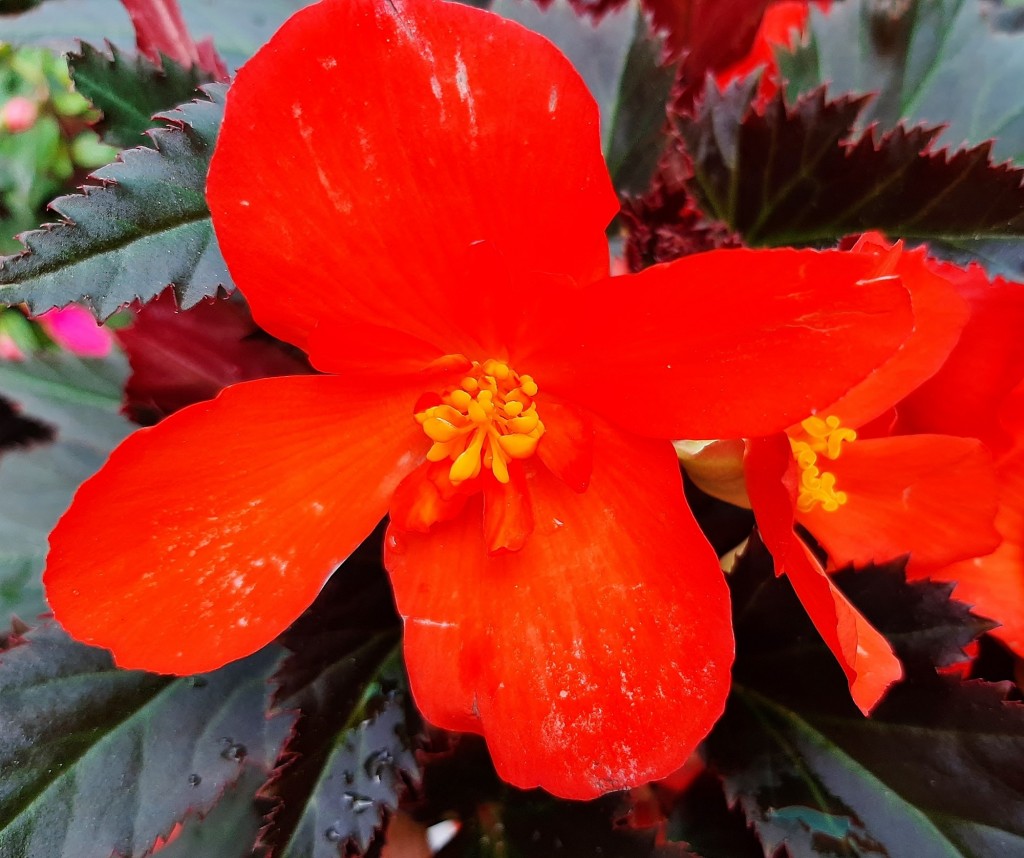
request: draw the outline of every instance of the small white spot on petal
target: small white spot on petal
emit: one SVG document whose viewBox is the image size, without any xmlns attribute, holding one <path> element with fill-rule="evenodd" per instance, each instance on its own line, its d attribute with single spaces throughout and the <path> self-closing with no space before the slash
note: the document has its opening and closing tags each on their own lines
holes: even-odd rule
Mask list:
<svg viewBox="0 0 1024 858">
<path fill-rule="evenodd" d="M 552 86 L 550 90 L 548 105 L 548 113 L 554 113 L 558 103 L 558 91 L 556 86 Z"/>
</svg>

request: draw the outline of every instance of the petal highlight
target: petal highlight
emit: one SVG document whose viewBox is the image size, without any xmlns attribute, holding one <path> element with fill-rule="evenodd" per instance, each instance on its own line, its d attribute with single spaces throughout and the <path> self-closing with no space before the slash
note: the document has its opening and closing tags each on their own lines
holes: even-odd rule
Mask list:
<svg viewBox="0 0 1024 858">
<path fill-rule="evenodd" d="M 278 635 L 312 602 L 326 579 L 382 518 L 395 485 L 421 460 L 427 444 L 411 414 L 419 383 L 382 389 L 329 377 L 286 377 L 250 382 L 226 389 L 217 399 L 183 409 L 155 427 L 136 432 L 114 451 L 105 467 L 83 485 L 53 532 L 44 583 L 56 619 L 78 640 L 111 649 L 119 666 L 186 675 L 213 669 L 257 650 Z"/>
<path fill-rule="evenodd" d="M 406 657 L 415 698 L 429 721 L 450 729 L 472 729 L 485 735 L 501 777 L 522 788 L 540 786 L 559 796 L 582 799 L 663 777 L 678 768 L 719 717 L 728 691 L 733 648 L 727 589 L 715 556 L 686 507 L 678 466 L 670 443 L 639 440 L 595 420 L 594 470 L 589 488 L 579 494 L 541 467 L 530 478 L 535 530 L 520 551 L 491 555 L 481 533 L 479 503 L 473 500 L 459 519 L 439 525 L 428 535 L 390 531 L 385 558 L 406 625 Z"/>
</svg>

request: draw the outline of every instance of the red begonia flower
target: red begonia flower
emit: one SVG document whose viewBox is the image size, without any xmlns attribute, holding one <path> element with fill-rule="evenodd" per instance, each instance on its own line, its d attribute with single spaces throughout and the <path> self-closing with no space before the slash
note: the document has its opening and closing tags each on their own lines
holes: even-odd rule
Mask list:
<svg viewBox="0 0 1024 858">
<path fill-rule="evenodd" d="M 310 604 L 329 575 L 390 509 L 386 559 L 406 626 L 406 656 L 416 702 L 434 724 L 484 734 L 505 779 L 579 799 L 664 776 L 680 765 L 723 710 L 733 652 L 726 588 L 715 556 L 691 517 L 669 438 L 769 435 L 842 394 L 895 352 L 914 327 L 909 297 L 899 277 L 881 276 L 873 254 L 805 251 L 729 251 L 684 259 L 634 276 L 610 277 L 604 229 L 617 205 L 599 149 L 597 108 L 570 64 L 544 39 L 484 11 L 430 0 L 329 0 L 302 10 L 241 70 L 231 89 L 207 190 L 217 235 L 235 280 L 264 328 L 304 348 L 324 375 L 244 382 L 130 437 L 83 488 L 53 533 L 45 581 L 53 612 L 75 637 L 110 648 L 121 665 L 181 674 L 214 668 L 270 642 Z M 815 369 L 828 354 L 830 372 Z"/>
<path fill-rule="evenodd" d="M 860 251 L 875 254 L 910 287 L 916 322 L 914 333 L 891 359 L 837 402 L 786 430 L 799 473 L 795 517 L 826 550 L 834 567 L 884 562 L 909 553 L 908 570 L 913 573 L 991 551 L 1000 541 L 994 527 L 996 488 L 990 452 L 976 439 L 933 434 L 891 435 L 891 422 L 884 418 L 913 390 L 937 372 L 955 346 L 969 318 L 969 310 L 952 281 L 942 276 L 921 251 L 905 252 L 899 245 L 889 248 L 870 235 L 857 244 Z"/>
<path fill-rule="evenodd" d="M 908 555 L 908 572 L 914 575 L 992 550 L 1000 539 L 994 525 L 997 491 L 991 456 L 979 439 L 922 433 L 894 436 L 894 411 L 905 397 L 944 365 L 968 321 L 969 313 L 952 272 L 926 258 L 923 251 L 906 252 L 870 234 L 859 241 L 854 250 L 877 257 L 880 271 L 901 277 L 911 291 L 916 323 L 914 333 L 891 359 L 820 414 L 808 417 L 776 437 L 747 442 L 744 463 L 747 499 L 780 572 L 786 572 L 816 625 L 847 672 L 854 698 L 865 712 L 877 703 L 889 682 L 898 677 L 898 666 L 888 647 L 832 585 L 793 528 L 801 524 L 828 554 L 831 568 L 884 562 Z M 689 461 L 699 485 L 725 499 L 737 503 L 736 469 L 729 464 L 738 454 L 735 444 L 718 444 Z"/>
</svg>

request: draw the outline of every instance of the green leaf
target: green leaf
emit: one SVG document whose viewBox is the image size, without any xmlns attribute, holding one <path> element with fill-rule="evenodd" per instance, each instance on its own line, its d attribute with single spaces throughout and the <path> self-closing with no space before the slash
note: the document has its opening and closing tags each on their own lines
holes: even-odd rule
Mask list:
<svg viewBox="0 0 1024 858">
<path fill-rule="evenodd" d="M 396 810 L 404 779 L 419 780 L 418 764 L 412 754 L 411 737 L 400 657 L 400 622 L 394 610 L 388 579 L 381 565 L 381 532 L 379 528 L 330 580 L 316 602 L 280 639 L 292 653 L 275 678 L 279 687 L 274 699 L 278 709 L 301 712 L 276 772 L 261 795 L 277 804 L 262 842 L 276 858 L 335 858 L 348 847 L 365 853 L 388 812 Z"/>
<path fill-rule="evenodd" d="M 101 465 L 112 448 L 131 431 L 132 425 L 120 415 L 121 390 L 128 371 L 125 359 L 116 353 L 103 360 L 83 359 L 61 352 L 45 352 L 20 361 L 0 361 L 0 393 L 18 405 L 22 414 L 51 427 L 54 434 L 52 443 L 38 443 L 26 449 L 11 449 L 0 456 L 0 622 L 14 612 L 27 620 L 46 610 L 40 580 L 49 532 L 68 505 L 77 487 Z"/>
<path fill-rule="evenodd" d="M 229 276 L 215 239 L 204 195 L 205 181 L 222 115 L 226 86 L 212 83 L 203 89 L 212 100 L 194 101 L 162 117 L 170 126 L 149 133 L 156 149 L 143 147 L 125 151 L 119 161 L 95 172 L 91 177 L 101 183 L 86 187 L 85 193 L 58 198 L 50 205 L 64 220 L 21 236 L 27 250 L 0 261 L 0 299 L 9 304 L 26 302 L 34 314 L 77 301 L 87 303 L 99 318 L 106 318 L 122 306 L 137 299 L 147 301 L 172 284 L 183 310 L 231 285 Z"/>
<path fill-rule="evenodd" d="M 266 718 L 267 679 L 280 657 L 274 647 L 202 677 L 176 678 L 114 669 L 109 653 L 74 642 L 52 626 L 25 635 L 25 641 L 0 654 L 0 822 L 0 855 L 57 858 L 108 858 L 113 854 L 134 858 L 147 854 L 154 842 L 190 813 L 207 813 L 248 767 L 267 770 L 291 721 L 288 717 Z"/>
<path fill-rule="evenodd" d="M 876 139 L 872 133 L 850 139 L 864 99 L 845 96 L 830 102 L 821 88 L 788 108 L 778 96 L 761 113 L 747 109 L 754 82 L 750 79 L 721 91 L 711 86 L 696 118 L 682 117 L 679 127 L 693 161 L 693 178 L 688 185 L 707 213 L 725 222 L 750 244 L 771 246 L 831 242 L 845 235 L 875 229 L 893 236 L 932 241 L 949 241 L 963 247 L 979 239 L 996 239 L 1018 247 L 1024 234 L 1024 170 L 992 163 L 988 144 L 954 153 L 933 151 L 936 129 L 899 127 Z"/>
<path fill-rule="evenodd" d="M 827 16 L 812 6 L 807 45 L 779 56 L 780 68 L 787 79 L 790 98 L 827 82 L 834 92 L 879 93 L 860 117 L 859 130 L 876 121 L 885 129 L 893 129 L 901 122 L 948 126 L 938 136 L 938 145 L 958 147 L 995 139 L 993 154 L 997 161 L 1010 158 L 1024 164 L 1024 100 L 1020 93 L 1020 82 L 1024 77 L 1024 34 L 998 32 L 989 23 L 991 7 L 976 0 L 918 0 L 897 4 L 857 0 L 834 4 Z"/>
<path fill-rule="evenodd" d="M 647 186 L 664 144 L 662 131 L 666 121 L 667 103 L 675 72 L 674 67 L 660 65 L 663 49 L 661 39 L 653 33 L 639 3 L 630 3 L 608 12 L 595 22 L 577 13 L 568 0 L 555 0 L 542 10 L 538 5 L 514 0 L 495 0 L 490 7 L 491 11 L 518 22 L 548 38 L 568 57 L 587 84 L 600 109 L 602 146 L 616 189 L 625 192 L 638 192 Z"/>
<path fill-rule="evenodd" d="M 252 858 L 254 845 L 262 825 L 262 817 L 256 806 L 256 794 L 266 777 L 257 769 L 248 766 L 238 782 L 228 787 L 214 808 L 204 817 L 191 816 L 186 821 L 180 834 L 167 846 L 158 851 L 160 858 Z"/>
<path fill-rule="evenodd" d="M 17 44 L 40 44 L 59 51 L 73 50 L 78 40 L 100 43 L 106 38 L 126 51 L 134 47 L 135 37 L 129 18 L 118 0 L 47 0 L 43 4 L 19 16 L 0 20 L 0 39 Z M 220 54 L 231 68 L 237 68 L 256 51 L 291 14 L 308 4 L 308 0 L 192 0 L 178 0 L 190 31 L 197 40 L 212 36 Z"/>
<path fill-rule="evenodd" d="M 738 649 L 733 695 L 706 744 L 709 764 L 723 776 L 728 796 L 741 807 L 769 855 L 784 844 L 793 858 L 825 854 L 970 858 L 1016 854 L 1024 847 L 1024 705 L 1005 701 L 1009 686 L 965 681 L 935 672 L 984 624 L 948 599 L 948 587 L 928 583 L 906 584 L 899 568 L 840 573 L 833 579 L 895 647 L 904 664 L 907 678 L 892 689 L 868 720 L 851 703 L 843 674 L 816 633 L 785 579 L 775 579 L 767 552 L 755 541 L 731 575 Z"/>
<path fill-rule="evenodd" d="M 111 57 L 84 42 L 78 51 L 67 55 L 68 64 L 76 89 L 102 111 L 103 117 L 96 127 L 103 141 L 119 148 L 143 145 L 142 135 L 154 126 L 153 115 L 172 109 L 196 96 L 196 91 L 201 84 L 210 82 L 210 77 L 198 68 L 185 69 L 165 56 L 159 69 L 143 57 L 128 58 L 115 46 L 110 46 Z"/>
</svg>

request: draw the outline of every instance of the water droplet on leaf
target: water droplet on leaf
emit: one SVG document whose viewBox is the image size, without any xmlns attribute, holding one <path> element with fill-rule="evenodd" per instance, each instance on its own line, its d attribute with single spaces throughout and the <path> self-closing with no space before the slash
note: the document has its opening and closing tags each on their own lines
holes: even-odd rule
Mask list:
<svg viewBox="0 0 1024 858">
<path fill-rule="evenodd" d="M 244 744 L 231 742 L 221 751 L 221 757 L 227 760 L 238 762 L 243 761 L 247 755 L 248 751 Z"/>
<path fill-rule="evenodd" d="M 327 841 L 334 843 L 338 843 L 344 839 L 344 833 L 336 827 L 332 825 L 325 830 L 324 836 Z"/>
<path fill-rule="evenodd" d="M 394 759 L 389 750 L 385 749 L 381 749 L 371 754 L 366 760 L 364 765 L 367 775 L 379 781 L 385 769 L 393 765 Z"/>
<path fill-rule="evenodd" d="M 188 775 L 188 782 L 191 787 L 197 787 L 201 784 L 202 780 L 201 776 L 195 773 Z"/>
<path fill-rule="evenodd" d="M 343 796 L 344 801 L 352 810 L 355 814 L 360 814 L 368 810 L 374 806 L 374 801 L 362 795 L 346 792 Z"/>
</svg>

